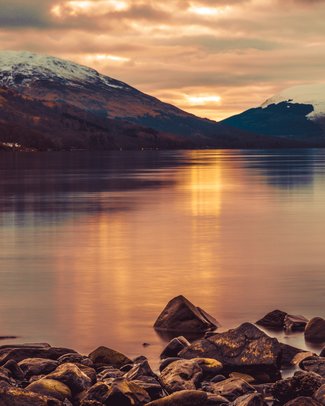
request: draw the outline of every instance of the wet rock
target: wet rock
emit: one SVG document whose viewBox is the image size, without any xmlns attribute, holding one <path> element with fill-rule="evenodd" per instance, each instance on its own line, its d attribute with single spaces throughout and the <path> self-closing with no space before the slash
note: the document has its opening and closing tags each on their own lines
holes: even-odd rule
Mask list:
<svg viewBox="0 0 325 406">
<path fill-rule="evenodd" d="M 194 360 L 181 360 L 173 362 L 169 365 L 163 370 L 161 374 L 160 379 L 163 385 L 169 393 L 184 390 L 195 390 L 199 382 L 203 375 L 202 370 L 198 363 Z"/>
<path fill-rule="evenodd" d="M 90 388 L 88 390 L 86 393 L 82 394 L 81 405 L 88 405 L 92 404 L 88 402 L 98 402 L 102 405 L 106 400 L 108 396 L 109 391 L 109 387 L 106 383 L 102 382 L 98 382 Z"/>
<path fill-rule="evenodd" d="M 97 374 L 95 369 L 89 366 L 87 366 L 83 364 L 76 363 L 75 365 L 86 375 L 90 378 L 91 382 L 91 385 L 95 384 L 97 381 Z"/>
<path fill-rule="evenodd" d="M 319 355 L 321 357 L 325 357 L 325 346 L 321 351 Z"/>
<path fill-rule="evenodd" d="M 313 397 L 318 402 L 323 406 L 325 405 L 325 382 L 316 392 Z"/>
<path fill-rule="evenodd" d="M 220 382 L 226 379 L 227 378 L 223 375 L 219 374 L 215 376 L 211 379 L 210 378 L 210 382 L 214 382 L 215 383 Z"/>
<path fill-rule="evenodd" d="M 239 378 L 244 380 L 248 383 L 251 384 L 255 382 L 255 378 L 250 375 L 237 372 L 233 372 L 228 376 L 231 378 Z"/>
<path fill-rule="evenodd" d="M 233 403 L 232 406 L 267 406 L 267 404 L 264 400 L 262 395 L 257 393 L 253 394 L 249 394 L 238 397 Z"/>
<path fill-rule="evenodd" d="M 300 368 L 304 370 L 309 372 L 313 372 L 325 378 L 325 357 L 319 357 L 315 356 L 317 357 L 309 357 L 305 359 L 299 364 Z"/>
<path fill-rule="evenodd" d="M 24 373 L 20 367 L 17 363 L 17 362 L 13 360 L 9 360 L 3 365 L 3 369 L 4 368 L 11 372 L 10 373 L 12 377 L 20 381 L 24 379 Z"/>
<path fill-rule="evenodd" d="M 285 319 L 284 320 L 284 329 L 289 332 L 302 331 L 304 331 L 308 321 L 304 316 L 296 315 L 286 315 Z"/>
<path fill-rule="evenodd" d="M 292 359 L 291 364 L 294 366 L 300 366 L 301 363 L 306 359 L 311 358 L 309 357 L 313 357 L 317 354 L 315 354 L 311 352 L 305 351 L 307 352 L 301 352 L 296 354 L 294 358 Z"/>
<path fill-rule="evenodd" d="M 279 330 L 284 328 L 284 322 L 285 318 L 287 315 L 287 313 L 280 310 L 275 310 L 267 314 L 261 319 L 256 322 L 256 324 L 269 329 Z"/>
<path fill-rule="evenodd" d="M 27 386 L 26 390 L 46 396 L 55 398 L 63 402 L 66 398 L 71 400 L 72 395 L 71 391 L 68 386 L 63 383 L 56 380 L 44 378 L 34 382 Z"/>
<path fill-rule="evenodd" d="M 283 406 L 320 406 L 320 404 L 316 401 L 314 400 L 310 397 L 301 397 L 294 399 L 284 404 L 286 405 Z"/>
<path fill-rule="evenodd" d="M 230 405 L 230 402 L 225 398 L 219 395 L 208 393 L 208 399 L 206 405 L 207 406 L 225 406 Z"/>
<path fill-rule="evenodd" d="M 171 357 L 176 357 L 180 351 L 189 346 L 190 346 L 190 344 L 188 340 L 184 337 L 183 336 L 179 336 L 179 337 L 172 339 L 168 344 L 163 351 L 160 356 L 161 359 L 163 359 Z"/>
<path fill-rule="evenodd" d="M 305 338 L 307 341 L 316 342 L 325 342 L 325 321 L 324 319 L 319 317 L 314 317 L 316 318 L 311 319 L 308 323 L 305 330 Z"/>
<path fill-rule="evenodd" d="M 69 387 L 73 394 L 78 393 L 89 388 L 91 385 L 91 379 L 74 364 L 70 363 L 66 363 L 57 367 L 55 371 L 48 375 L 47 376 L 48 379 L 53 379 L 63 383 Z"/>
<path fill-rule="evenodd" d="M 32 392 L 17 388 L 10 388 L 4 389 L 0 388 L 0 406 L 62 406 L 62 402 L 56 399 L 37 394 Z"/>
<path fill-rule="evenodd" d="M 120 368 L 125 365 L 133 363 L 128 357 L 121 353 L 112 349 L 102 346 L 101 346 L 88 355 L 89 357 L 96 367 L 106 365 L 110 365 L 116 368 Z"/>
<path fill-rule="evenodd" d="M 10 346 L 0 346 L 0 365 L 4 365 L 7 361 L 12 360 L 16 361 L 18 363 L 23 360 L 27 358 L 44 358 L 49 359 L 56 360 L 64 354 L 74 352 L 73 350 L 64 348 L 48 347 L 44 345 L 36 345 L 35 346 L 31 345 L 17 346 L 14 347 Z"/>
<path fill-rule="evenodd" d="M 198 307 L 195 306 L 183 296 L 179 296 L 172 299 L 166 306 L 154 324 L 154 328 L 158 330 L 173 331 L 195 333 L 203 332 L 217 328 L 218 323 L 214 318 Z"/>
<path fill-rule="evenodd" d="M 275 399 L 277 399 L 280 403 L 284 403 L 289 401 L 298 397 L 310 397 L 322 386 L 323 380 L 321 377 L 313 373 L 309 373 L 299 372 L 292 377 L 279 381 L 274 384 L 272 388 L 272 393 Z"/>
<path fill-rule="evenodd" d="M 170 357 L 165 359 L 161 362 L 161 363 L 159 367 L 159 371 L 162 372 L 163 370 L 164 369 L 170 364 L 175 361 L 181 360 L 183 358 L 177 357 Z"/>
<path fill-rule="evenodd" d="M 147 406 L 202 406 L 206 406 L 206 404 L 208 397 L 206 393 L 202 391 L 188 390 L 183 390 L 168 396 L 161 399 L 155 400 L 147 404 Z"/>
<path fill-rule="evenodd" d="M 27 358 L 19 362 L 19 366 L 24 373 L 26 378 L 27 379 L 28 379 L 33 376 L 51 373 L 53 371 L 57 368 L 59 364 L 57 361 L 43 358 Z"/>
<path fill-rule="evenodd" d="M 114 381 L 109 389 L 107 397 L 105 401 L 105 406 L 115 406 L 119 405 L 124 406 L 135 406 L 147 404 L 151 400 L 147 392 L 142 388 L 134 382 L 123 379 L 118 379 Z"/>
<path fill-rule="evenodd" d="M 10 374 L 11 375 L 9 370 L 3 367 L 0 367 L 0 382 L 3 382 L 12 383 L 11 380 Z"/>
<path fill-rule="evenodd" d="M 57 360 L 59 364 L 68 363 L 76 363 L 91 367 L 93 367 L 93 363 L 89 357 L 76 353 L 68 353 L 58 358 L 58 360 Z"/>
<path fill-rule="evenodd" d="M 124 376 L 126 379 L 130 380 L 143 379 L 149 377 L 157 378 L 157 376 L 152 370 L 147 360 L 146 360 L 142 362 L 134 365 L 133 366 Z"/>
<path fill-rule="evenodd" d="M 117 378 L 122 378 L 124 375 L 124 373 L 118 369 L 115 368 L 111 366 L 109 367 L 107 367 L 97 374 L 97 380 L 100 381 L 107 381 L 105 380 L 111 381 Z"/>
<path fill-rule="evenodd" d="M 224 333 L 216 334 L 214 336 L 194 342 L 190 346 L 179 353 L 180 357 L 187 359 L 202 357 L 209 358 L 213 358 L 220 361 L 226 370 L 230 372 L 235 371 L 247 373 L 268 372 L 270 376 L 277 375 L 279 370 L 279 363 L 281 348 L 277 339 L 270 337 L 253 325 L 249 323 L 245 323 L 237 328 L 228 331 Z"/>
<path fill-rule="evenodd" d="M 152 378 L 148 377 L 147 379 L 137 380 L 133 380 L 134 383 L 146 391 L 151 399 L 152 400 L 158 399 L 168 395 L 168 394 L 164 388 L 160 385 L 160 383 Z"/>
<path fill-rule="evenodd" d="M 208 383 L 203 389 L 207 391 L 221 396 L 225 398 L 230 401 L 233 401 L 240 396 L 251 393 L 255 393 L 255 388 L 242 379 L 234 378 L 230 378 L 223 381 L 216 383 Z"/>
<path fill-rule="evenodd" d="M 296 355 L 300 353 L 303 353 L 304 351 L 300 349 L 286 344 L 280 343 L 281 351 L 281 369 L 284 369 L 289 368 L 293 366 L 293 361 Z"/>
</svg>

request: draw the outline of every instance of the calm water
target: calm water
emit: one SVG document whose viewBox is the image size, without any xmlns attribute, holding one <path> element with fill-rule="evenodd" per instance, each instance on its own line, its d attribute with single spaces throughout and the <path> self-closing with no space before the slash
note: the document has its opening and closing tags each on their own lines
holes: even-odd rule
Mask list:
<svg viewBox="0 0 325 406">
<path fill-rule="evenodd" d="M 164 343 L 151 327 L 167 301 L 180 293 L 211 313 L 227 328 L 245 321 L 254 321 L 267 312 L 276 308 L 307 316 L 325 316 L 325 151 L 309 150 L 282 151 L 189 151 L 155 152 L 0 154 L 0 335 L 18 335 L 23 342 L 43 341 L 75 348 L 86 354 L 100 344 L 110 346 L 133 356 L 143 354 L 152 357 L 159 353 Z M 287 343 L 304 345 L 301 334 L 283 338 Z M 142 348 L 142 342 L 150 343 L 150 347 Z"/>
</svg>

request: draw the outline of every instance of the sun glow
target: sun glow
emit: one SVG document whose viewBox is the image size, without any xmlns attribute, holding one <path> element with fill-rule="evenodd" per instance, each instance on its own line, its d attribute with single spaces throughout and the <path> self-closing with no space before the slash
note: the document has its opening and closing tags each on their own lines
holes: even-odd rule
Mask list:
<svg viewBox="0 0 325 406">
<path fill-rule="evenodd" d="M 93 55 L 87 55 L 86 58 L 89 61 L 96 61 L 101 62 L 110 61 L 114 62 L 121 63 L 129 62 L 130 60 L 129 58 L 115 55 L 107 54 L 97 54 Z"/>
<path fill-rule="evenodd" d="M 190 105 L 197 106 L 201 106 L 212 103 L 220 104 L 221 100 L 222 100 L 220 96 L 216 95 L 202 95 L 192 96 L 186 95 L 186 100 Z"/>
<path fill-rule="evenodd" d="M 196 14 L 202 16 L 207 16 L 205 17 L 220 15 L 225 13 L 229 8 L 229 6 L 225 7 L 208 7 L 192 5 L 192 6 L 189 7 L 188 11 L 191 13 Z"/>
</svg>

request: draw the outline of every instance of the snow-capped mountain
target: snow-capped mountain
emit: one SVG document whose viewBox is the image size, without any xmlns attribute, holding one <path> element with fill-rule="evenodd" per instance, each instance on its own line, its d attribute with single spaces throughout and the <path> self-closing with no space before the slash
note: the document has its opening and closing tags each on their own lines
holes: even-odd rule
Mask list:
<svg viewBox="0 0 325 406">
<path fill-rule="evenodd" d="M 325 144 L 325 84 L 318 84 L 316 85 L 305 85 L 288 88 L 265 101 L 260 107 L 250 109 L 240 114 L 229 118 L 223 121 L 224 124 L 240 129 L 270 136 L 273 136 L 296 140 L 316 146 Z"/>
</svg>

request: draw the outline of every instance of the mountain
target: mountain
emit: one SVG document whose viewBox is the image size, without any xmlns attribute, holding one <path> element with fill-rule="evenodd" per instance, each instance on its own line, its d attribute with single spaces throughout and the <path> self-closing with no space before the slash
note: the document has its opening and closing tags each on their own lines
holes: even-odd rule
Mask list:
<svg viewBox="0 0 325 406">
<path fill-rule="evenodd" d="M 285 90 L 267 100 L 259 107 L 251 109 L 222 121 L 222 124 L 238 129 L 247 131 L 266 136 L 277 137 L 282 140 L 297 142 L 297 146 L 325 146 L 325 84 L 319 84 L 317 85 L 308 85 L 292 87 Z"/>
<path fill-rule="evenodd" d="M 127 149 L 156 148 L 244 148 L 281 146 L 278 140 L 253 134 L 193 115 L 144 93 L 122 82 L 101 74 L 95 70 L 72 62 L 49 56 L 40 55 L 30 52 L 0 51 L 0 140 L 3 149 L 16 142 L 22 148 L 49 149 Z"/>
</svg>

